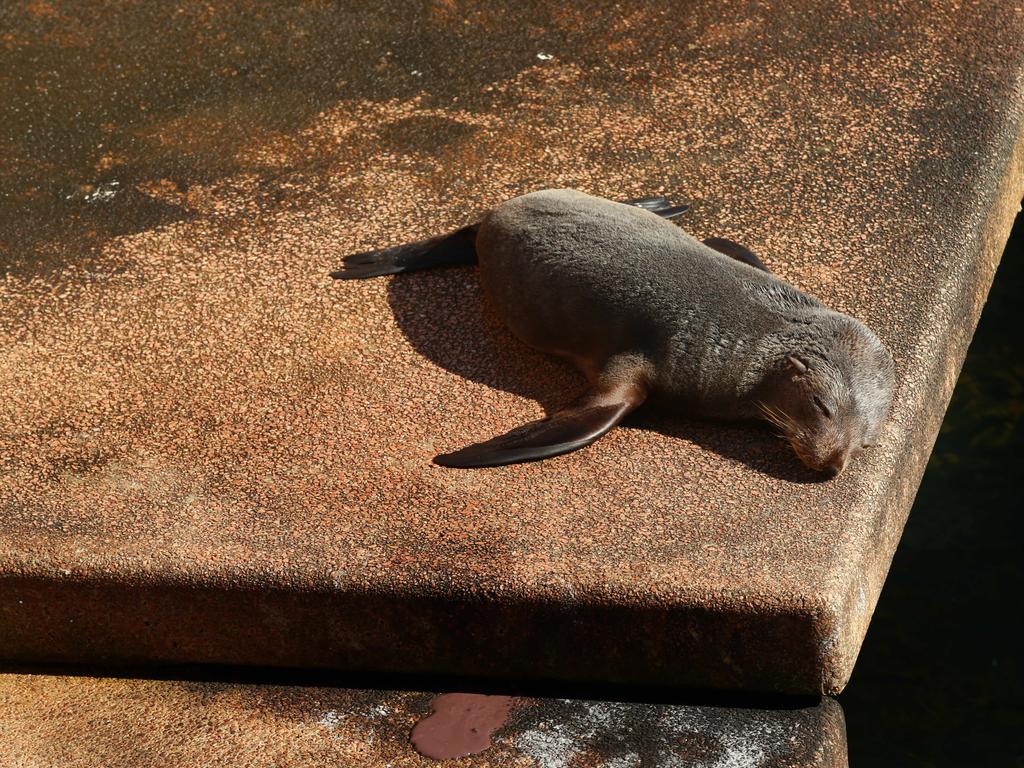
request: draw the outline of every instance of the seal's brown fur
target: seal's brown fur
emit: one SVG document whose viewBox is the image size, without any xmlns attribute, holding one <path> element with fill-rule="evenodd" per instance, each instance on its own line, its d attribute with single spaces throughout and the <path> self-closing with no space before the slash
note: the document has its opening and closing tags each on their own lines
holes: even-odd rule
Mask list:
<svg viewBox="0 0 1024 768">
<path fill-rule="evenodd" d="M 575 449 L 596 439 L 646 399 L 705 418 L 726 419 L 764 418 L 776 425 L 808 467 L 835 474 L 864 447 L 874 442 L 888 413 L 894 385 L 892 358 L 874 334 L 858 320 L 831 310 L 760 268 L 756 256 L 727 241 L 712 241 L 719 250 L 700 242 L 649 210 L 568 190 L 544 190 L 519 197 L 498 206 L 485 217 L 475 234 L 475 251 L 485 292 L 497 312 L 515 334 L 534 347 L 572 359 L 590 379 L 593 389 L 573 407 L 493 440 L 438 459 L 454 466 L 478 466 L 539 458 Z M 422 266 L 451 262 L 437 256 L 436 239 Z M 466 230 L 459 230 L 455 242 L 465 260 Z M 415 260 L 407 260 L 402 269 L 416 268 Z"/>
</svg>

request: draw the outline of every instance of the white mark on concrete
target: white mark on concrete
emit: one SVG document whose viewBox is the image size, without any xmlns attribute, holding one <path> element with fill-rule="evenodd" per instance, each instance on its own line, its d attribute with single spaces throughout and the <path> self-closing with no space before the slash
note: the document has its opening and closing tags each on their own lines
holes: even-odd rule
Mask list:
<svg viewBox="0 0 1024 768">
<path fill-rule="evenodd" d="M 837 624 L 829 634 L 822 641 L 821 647 L 823 654 L 828 654 L 838 645 L 841 635 L 841 626 Z"/>
<path fill-rule="evenodd" d="M 626 755 L 614 757 L 607 759 L 604 764 L 605 768 L 639 768 L 641 763 L 639 754 L 632 753 Z"/>
<path fill-rule="evenodd" d="M 597 702 L 588 704 L 586 718 L 588 726 L 587 731 L 588 737 L 593 737 L 600 730 L 616 730 L 616 726 L 622 722 L 625 712 L 623 706 L 618 704 Z"/>
<path fill-rule="evenodd" d="M 707 764 L 707 768 L 758 768 L 764 764 L 766 753 L 758 744 L 741 738 L 737 739 L 725 738 L 719 743 L 723 750 L 722 754 L 712 763 Z"/>
<path fill-rule="evenodd" d="M 787 755 L 798 740 L 799 723 L 773 722 L 765 719 L 764 713 L 739 711 L 721 713 L 712 708 L 677 706 L 664 712 L 646 743 L 653 757 L 652 768 L 759 768 L 774 764 Z M 538 768 L 569 768 L 585 755 L 602 754 L 606 768 L 636 768 L 643 763 L 641 756 L 629 750 L 630 729 L 636 724 L 633 706 L 610 702 L 587 702 L 564 700 L 570 711 L 558 722 L 542 721 L 511 739 L 512 745 L 531 759 Z M 695 739 L 699 740 L 704 755 L 695 759 L 686 748 Z"/>
<path fill-rule="evenodd" d="M 327 710 L 319 719 L 318 723 L 323 726 L 332 729 L 337 727 L 346 720 L 346 715 L 334 710 Z"/>
<path fill-rule="evenodd" d="M 664 717 L 661 723 L 672 737 L 669 742 L 677 742 L 689 734 L 698 733 L 717 741 L 718 753 L 713 758 L 696 763 L 689 763 L 686 768 L 759 768 L 777 757 L 780 749 L 784 749 L 783 739 L 785 728 L 761 721 L 756 713 L 748 723 L 725 723 L 708 718 L 708 714 L 699 708 L 682 707 Z M 666 755 L 667 759 L 662 764 L 668 768 L 682 768 L 681 758 L 677 755 Z"/>
<path fill-rule="evenodd" d="M 92 191 L 83 195 L 82 199 L 88 203 L 107 202 L 114 198 L 119 191 L 120 182 L 115 181 L 98 184 Z M 73 193 L 66 198 L 71 199 L 78 195 Z"/>
<path fill-rule="evenodd" d="M 538 766 L 545 768 L 568 768 L 578 753 L 581 740 L 577 734 L 562 726 L 556 725 L 545 729 L 536 729 L 524 731 L 513 740 L 514 746 L 534 760 Z"/>
</svg>

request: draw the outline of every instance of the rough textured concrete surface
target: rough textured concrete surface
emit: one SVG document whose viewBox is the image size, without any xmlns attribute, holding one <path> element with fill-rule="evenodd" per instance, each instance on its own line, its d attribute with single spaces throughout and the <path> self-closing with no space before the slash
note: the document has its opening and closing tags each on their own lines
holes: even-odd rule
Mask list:
<svg viewBox="0 0 1024 768">
<path fill-rule="evenodd" d="M 431 713 L 431 694 L 363 690 L 9 674 L 0 676 L 0 768 L 145 768 L 227 766 L 282 768 L 437 766 L 441 764 L 415 753 L 408 738 L 414 724 Z M 491 748 L 453 764 L 497 768 L 680 768 L 687 765 L 711 768 L 843 768 L 848 766 L 844 719 L 839 705 L 830 698 L 815 706 L 774 710 L 521 698 L 515 700 L 505 724 L 494 733 Z"/>
<path fill-rule="evenodd" d="M 837 692 L 848 679 L 1022 192 L 1024 7 L 1004 0 L 861 2 L 478 2 L 471 0 L 345 4 L 107 4 L 101 2 L 4 2 L 0 15 L 0 468 L 0 656 L 16 660 L 197 661 L 643 682 L 798 692 Z M 682 224 L 697 237 L 728 236 L 753 248 L 780 277 L 870 324 L 894 352 L 899 373 L 894 415 L 878 446 L 835 481 L 817 482 L 768 431 L 705 424 L 645 413 L 588 449 L 542 463 L 468 472 L 431 466 L 431 456 L 501 432 L 575 396 L 582 382 L 570 369 L 515 342 L 489 313 L 471 267 L 354 283 L 334 283 L 326 276 L 344 254 L 452 229 L 512 195 L 559 185 L 617 198 L 665 192 L 694 205 Z"/>
</svg>

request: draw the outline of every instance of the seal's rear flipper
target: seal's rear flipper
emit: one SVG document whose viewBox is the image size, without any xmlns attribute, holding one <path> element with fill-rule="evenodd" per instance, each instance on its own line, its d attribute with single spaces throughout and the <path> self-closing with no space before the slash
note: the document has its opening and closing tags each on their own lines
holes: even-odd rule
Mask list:
<svg viewBox="0 0 1024 768">
<path fill-rule="evenodd" d="M 466 468 L 489 467 L 544 459 L 576 450 L 594 442 L 614 427 L 630 412 L 639 406 L 646 397 L 646 387 L 641 383 L 638 368 L 636 374 L 619 378 L 608 384 L 600 384 L 581 397 L 575 404 L 544 419 L 525 424 L 505 434 L 451 453 L 435 456 L 434 463 L 448 467 Z"/>
<path fill-rule="evenodd" d="M 651 211 L 664 218 L 669 219 L 674 219 L 689 209 L 689 205 L 681 205 L 675 206 L 664 196 L 658 196 L 621 201 L 625 204 Z"/>
<path fill-rule="evenodd" d="M 723 238 L 708 238 L 703 241 L 704 244 L 721 253 L 732 258 L 769 273 L 771 272 L 764 263 L 752 252 L 746 248 L 730 240 Z"/>
<path fill-rule="evenodd" d="M 354 254 L 344 258 L 342 268 L 329 274 L 334 279 L 359 279 L 443 266 L 476 263 L 475 238 L 479 225 L 474 224 L 443 236 L 375 251 Z"/>
</svg>

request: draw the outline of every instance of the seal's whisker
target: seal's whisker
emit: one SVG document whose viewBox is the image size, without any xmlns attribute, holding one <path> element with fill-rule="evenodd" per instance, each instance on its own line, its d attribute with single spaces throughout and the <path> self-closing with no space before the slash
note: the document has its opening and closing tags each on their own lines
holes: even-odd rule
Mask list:
<svg viewBox="0 0 1024 768">
<path fill-rule="evenodd" d="M 772 407 L 762 401 L 756 401 L 756 405 L 768 421 L 780 430 L 784 436 L 790 439 L 801 434 L 802 430 L 798 426 L 791 417 L 780 410 Z"/>
</svg>

